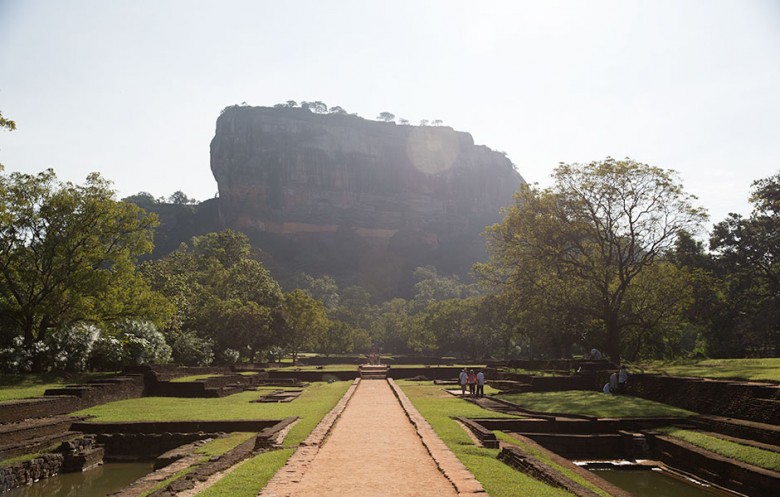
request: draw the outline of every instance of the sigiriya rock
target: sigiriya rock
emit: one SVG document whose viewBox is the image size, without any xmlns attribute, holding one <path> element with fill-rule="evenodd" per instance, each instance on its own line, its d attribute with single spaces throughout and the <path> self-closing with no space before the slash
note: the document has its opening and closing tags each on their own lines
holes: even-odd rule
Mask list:
<svg viewBox="0 0 780 497">
<path fill-rule="evenodd" d="M 500 208 L 509 205 L 523 179 L 505 155 L 474 143 L 471 135 L 445 127 L 397 125 L 393 123 L 372 121 L 351 115 L 317 114 L 305 109 L 235 106 L 226 108 L 217 120 L 216 132 L 211 144 L 211 169 L 218 184 L 219 198 L 215 200 L 220 226 L 244 231 L 267 256 L 267 263 L 278 278 L 301 272 L 317 275 L 331 274 L 343 285 L 359 284 L 385 297 L 402 294 L 410 287 L 412 270 L 419 266 L 434 265 L 440 273 L 466 275 L 472 264 L 485 258 L 484 240 L 480 235 L 486 226 L 500 221 Z"/>
</svg>

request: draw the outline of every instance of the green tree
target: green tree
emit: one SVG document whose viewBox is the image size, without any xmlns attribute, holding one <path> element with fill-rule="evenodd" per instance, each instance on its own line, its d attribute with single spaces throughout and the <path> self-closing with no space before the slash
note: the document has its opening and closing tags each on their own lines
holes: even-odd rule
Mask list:
<svg viewBox="0 0 780 497">
<path fill-rule="evenodd" d="M 726 313 L 718 324 L 721 329 L 714 333 L 722 339 L 717 351 L 720 355 L 741 356 L 751 354 L 776 355 L 780 348 L 780 172 L 771 177 L 755 181 L 750 199 L 753 204 L 753 211 L 748 219 L 736 214 L 730 214 L 728 218 L 715 226 L 711 235 L 710 247 L 716 254 L 715 264 L 717 273 L 724 282 L 726 290 Z"/>
<path fill-rule="evenodd" d="M 157 219 L 131 203 L 117 201 L 109 183 L 95 173 L 89 175 L 84 186 L 58 182 L 52 169 L 35 175 L 16 173 L 0 176 L 0 312 L 12 326 L 12 333 L 21 335 L 25 346 L 31 348 L 37 343 L 44 341 L 51 330 L 70 326 L 79 322 L 112 322 L 127 318 L 145 318 L 157 323 L 164 322 L 172 311 L 169 303 L 160 295 L 152 292 L 135 267 L 137 257 L 152 250 L 152 235 Z"/>
<path fill-rule="evenodd" d="M 385 122 L 392 122 L 394 121 L 396 116 L 393 114 L 389 112 L 382 112 L 378 115 L 377 119 Z"/>
<path fill-rule="evenodd" d="M 188 197 L 185 193 L 179 190 L 175 192 L 168 197 L 168 202 L 175 205 L 192 205 L 198 203 L 197 199 Z"/>
<path fill-rule="evenodd" d="M 252 362 L 264 351 L 278 344 L 283 330 L 282 301 L 282 290 L 261 262 L 253 258 L 252 249 L 245 234 L 228 230 L 192 238 L 191 247 L 183 244 L 178 250 L 159 260 L 145 264 L 143 270 L 152 284 L 176 303 L 178 310 L 176 318 L 167 324 L 171 331 L 196 334 L 214 344 L 219 354 L 230 348 Z"/>
<path fill-rule="evenodd" d="M 292 355 L 293 363 L 297 362 L 298 355 L 303 348 L 313 346 L 321 333 L 328 329 L 329 324 L 325 309 L 322 303 L 314 299 L 301 289 L 297 289 L 284 295 L 283 302 L 283 310 L 286 326 L 286 331 L 283 339 L 284 345 Z"/>
<path fill-rule="evenodd" d="M 2 112 L 0 110 L 0 128 L 4 128 L 8 130 L 8 131 L 12 131 L 16 129 L 16 123 L 12 120 L 5 118 L 2 116 Z"/>
<path fill-rule="evenodd" d="M 673 172 L 633 161 L 609 159 L 588 164 L 561 164 L 554 172 L 554 186 L 543 190 L 525 184 L 516 197 L 516 203 L 508 209 L 504 222 L 489 229 L 491 260 L 494 275 L 504 276 L 504 283 L 509 286 L 525 284 L 524 272 L 531 267 L 539 274 L 544 270 L 541 286 L 573 308 L 578 307 L 593 320 L 597 320 L 604 333 L 604 348 L 613 360 L 619 361 L 625 338 L 626 297 L 635 278 L 673 245 L 680 231 L 695 232 L 706 219 L 706 212 L 693 204 L 695 198 L 685 192 Z M 588 298 L 582 299 L 584 290 Z"/>
</svg>

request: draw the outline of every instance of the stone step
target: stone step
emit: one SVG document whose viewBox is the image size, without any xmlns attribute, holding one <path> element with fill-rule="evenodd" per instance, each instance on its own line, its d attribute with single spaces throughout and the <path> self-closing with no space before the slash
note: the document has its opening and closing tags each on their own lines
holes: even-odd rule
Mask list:
<svg viewBox="0 0 780 497">
<path fill-rule="evenodd" d="M 57 433 L 24 440 L 8 444 L 0 445 L 0 458 L 9 458 L 44 451 L 64 441 L 81 435 L 81 433 L 70 431 Z"/>
<path fill-rule="evenodd" d="M 0 439 L 3 445 L 9 445 L 22 442 L 28 440 L 46 436 L 60 434 L 69 431 L 71 426 L 74 422 L 83 421 L 87 417 L 74 417 L 61 415 L 48 417 L 31 419 L 13 423 L 0 424 Z"/>
</svg>

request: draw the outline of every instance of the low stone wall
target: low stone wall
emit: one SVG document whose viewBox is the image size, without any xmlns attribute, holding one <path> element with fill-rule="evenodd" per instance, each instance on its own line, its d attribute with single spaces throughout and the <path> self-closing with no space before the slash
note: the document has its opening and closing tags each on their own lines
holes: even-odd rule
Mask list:
<svg viewBox="0 0 780 497">
<path fill-rule="evenodd" d="M 472 432 L 474 435 L 485 448 L 499 448 L 499 443 L 493 431 L 487 429 L 482 425 L 480 423 L 464 417 L 457 417 L 456 419 Z"/>
<path fill-rule="evenodd" d="M 658 375 L 636 374 L 630 376 L 626 391 L 627 394 L 672 405 L 703 414 L 731 417 L 776 425 L 780 424 L 780 386 L 739 381 L 717 380 L 694 378 L 670 377 Z"/>
<path fill-rule="evenodd" d="M 608 420 L 602 419 L 589 421 L 577 420 L 541 420 L 502 418 L 482 419 L 471 420 L 478 423 L 488 430 L 508 431 L 526 434 L 535 433 L 558 434 L 592 434 L 617 433 L 621 431 L 638 431 L 662 427 L 680 422 L 681 418 L 659 417 L 655 418 L 626 418 L 618 420 Z"/>
<path fill-rule="evenodd" d="M 313 382 L 324 381 L 325 374 L 328 377 L 334 377 L 341 381 L 352 381 L 360 376 L 356 366 L 354 371 L 292 371 L 288 370 L 280 371 L 268 370 L 268 375 L 269 379 L 293 378 L 303 382 Z"/>
<path fill-rule="evenodd" d="M 499 460 L 523 473 L 554 487 L 563 489 L 579 497 L 598 497 L 598 494 L 588 489 L 559 473 L 540 461 L 526 455 L 517 448 L 509 446 L 503 447 L 498 456 Z"/>
<path fill-rule="evenodd" d="M 45 454 L 34 459 L 10 466 L 0 467 L 0 493 L 22 486 L 29 485 L 38 480 L 59 474 L 62 470 L 64 459 L 64 454 Z"/>
<path fill-rule="evenodd" d="M 408 356 L 392 357 L 380 356 L 380 359 L 383 364 L 393 365 L 412 364 L 435 365 L 451 365 L 460 361 L 453 357 L 421 356 Z M 331 357 L 318 356 L 299 360 L 299 364 L 312 365 L 351 364 L 359 365 L 367 362 L 368 356 L 364 355 L 350 355 L 346 356 L 329 356 Z"/>
<path fill-rule="evenodd" d="M 577 460 L 626 458 L 624 442 L 623 437 L 619 434 L 576 434 L 520 433 L 547 449 L 569 459 Z"/>
<path fill-rule="evenodd" d="M 11 423 L 18 422 L 25 419 L 36 418 L 59 415 L 75 411 L 81 408 L 82 403 L 81 399 L 71 396 L 64 396 L 60 397 L 43 397 L 28 399 L 23 399 L 0 402 L 0 423 Z"/>
<path fill-rule="evenodd" d="M 263 381 L 268 379 L 268 373 L 263 371 L 252 375 L 232 374 L 226 374 L 189 382 L 162 381 L 153 379 L 147 383 L 146 395 L 150 396 L 196 398 L 212 398 L 240 392 L 245 388 L 260 385 Z"/>
<path fill-rule="evenodd" d="M 277 424 L 280 420 L 233 420 L 231 421 L 184 421 L 162 422 L 138 422 L 104 423 L 79 422 L 72 425 L 71 430 L 87 433 L 104 434 L 156 434 L 205 432 L 211 433 L 224 432 L 257 432 Z"/>
<path fill-rule="evenodd" d="M 0 402 L 0 423 L 12 423 L 32 418 L 39 418 L 64 414 L 94 406 L 99 404 L 142 396 L 144 389 L 144 376 L 135 376 L 111 378 L 93 381 L 82 385 L 72 385 L 47 390 L 45 396 L 31 399 L 23 399 Z"/>
<path fill-rule="evenodd" d="M 780 446 L 780 426 L 736 419 L 705 415 L 686 419 L 686 421 L 698 428 L 703 430 L 715 432 L 743 439 L 759 441 L 770 444 Z"/>
<path fill-rule="evenodd" d="M 177 447 L 208 438 L 217 438 L 222 434 L 218 432 L 206 432 L 180 433 L 170 432 L 168 433 L 102 433 L 97 435 L 96 439 L 98 444 L 104 446 L 106 460 L 113 461 L 140 460 L 152 459 Z"/>
</svg>

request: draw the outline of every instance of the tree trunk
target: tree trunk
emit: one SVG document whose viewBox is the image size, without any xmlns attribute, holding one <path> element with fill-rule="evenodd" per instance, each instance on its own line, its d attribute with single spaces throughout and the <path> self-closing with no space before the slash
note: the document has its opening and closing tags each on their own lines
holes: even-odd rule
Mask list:
<svg viewBox="0 0 780 497">
<path fill-rule="evenodd" d="M 618 318 L 617 313 L 610 311 L 607 316 L 606 323 L 606 335 L 607 341 L 605 350 L 610 360 L 611 360 L 616 364 L 620 364 L 620 332 L 618 324 Z"/>
</svg>

